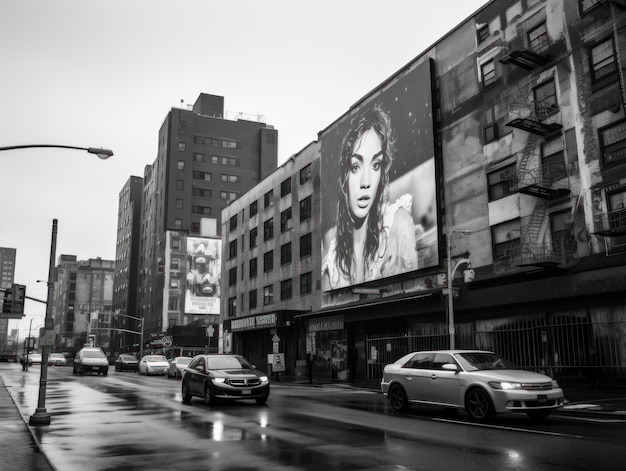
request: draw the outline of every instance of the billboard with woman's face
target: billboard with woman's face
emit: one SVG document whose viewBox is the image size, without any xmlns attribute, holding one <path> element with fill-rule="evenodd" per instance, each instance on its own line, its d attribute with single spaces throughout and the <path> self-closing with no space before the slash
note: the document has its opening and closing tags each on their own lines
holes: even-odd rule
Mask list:
<svg viewBox="0 0 626 471">
<path fill-rule="evenodd" d="M 188 237 L 186 250 L 187 254 L 185 297 L 185 314 L 220 314 L 220 284 L 221 262 L 221 241 L 216 239 L 193 237 Z"/>
<path fill-rule="evenodd" d="M 373 99 L 365 102 L 354 109 L 320 135 L 321 152 L 322 271 L 322 290 L 329 291 L 438 265 L 438 244 L 434 135 L 430 61 L 426 61 L 404 75 Z"/>
</svg>

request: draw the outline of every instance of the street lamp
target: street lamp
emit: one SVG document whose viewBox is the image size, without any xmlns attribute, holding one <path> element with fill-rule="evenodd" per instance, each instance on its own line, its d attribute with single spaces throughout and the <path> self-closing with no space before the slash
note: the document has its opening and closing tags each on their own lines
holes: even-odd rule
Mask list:
<svg viewBox="0 0 626 471">
<path fill-rule="evenodd" d="M 452 265 L 451 248 L 451 244 L 452 234 L 459 233 L 466 235 L 470 234 L 470 230 L 452 230 L 447 235 L 447 285 L 448 307 L 448 321 L 449 343 L 449 349 L 455 349 L 455 328 L 453 300 L 453 278 L 456 271 L 461 265 L 466 264 L 471 268 L 471 264 L 469 258 L 458 260 L 454 266 Z"/>
<path fill-rule="evenodd" d="M 0 151 L 12 150 L 28 148 L 58 148 L 69 149 L 84 150 L 89 153 L 97 155 L 101 160 L 105 160 L 113 156 L 113 152 L 108 149 L 88 147 L 81 147 L 61 145 L 47 144 L 30 144 L 28 145 L 18 145 L 14 146 L 0 147 Z"/>
</svg>

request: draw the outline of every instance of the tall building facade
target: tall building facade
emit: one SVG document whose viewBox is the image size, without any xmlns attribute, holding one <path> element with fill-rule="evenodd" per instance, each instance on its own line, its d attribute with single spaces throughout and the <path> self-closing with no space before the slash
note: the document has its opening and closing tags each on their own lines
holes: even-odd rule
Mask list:
<svg viewBox="0 0 626 471">
<path fill-rule="evenodd" d="M 98 258 L 78 261 L 76 255 L 60 255 L 56 266 L 53 301 L 53 313 L 55 333 L 55 344 L 54 351 L 68 353 L 71 358 L 88 342 L 89 335 L 95 335 L 95 343 L 111 356 L 110 334 L 115 266 L 115 261 Z"/>
<path fill-rule="evenodd" d="M 16 248 L 10 248 L 0 247 L 0 289 L 6 289 L 11 287 L 14 282 L 16 257 Z M 4 318 L 0 315 L 0 353 L 14 350 L 14 346 L 9 345 L 8 330 L 9 318 Z M 2 312 L 2 303 L 0 303 L 0 313 Z"/>
<path fill-rule="evenodd" d="M 116 252 L 113 294 L 113 312 L 111 338 L 111 350 L 114 355 L 121 353 L 138 352 L 141 339 L 137 332 L 140 332 L 141 324 L 139 320 L 137 304 L 138 270 L 143 184 L 143 178 L 132 175 L 125 184 L 119 194 Z"/>
<path fill-rule="evenodd" d="M 319 309 L 321 297 L 320 286 L 320 215 L 319 144 L 314 142 L 290 158 L 273 173 L 251 190 L 222 210 L 222 311 L 225 350 L 242 354 L 259 366 L 267 364 L 268 354 L 276 353 L 276 360 L 271 363 L 272 372 L 280 372 L 284 366 L 283 358 L 304 358 L 307 346 L 298 342 L 305 339 L 305 332 L 296 330 L 295 315 Z"/>
<path fill-rule="evenodd" d="M 166 348 L 187 347 L 194 351 L 211 346 L 207 332 L 215 332 L 219 323 L 219 279 L 221 210 L 275 170 L 277 161 L 277 131 L 263 122 L 244 120 L 228 120 L 224 118 L 224 97 L 201 93 L 191 109 L 171 108 L 159 132 L 158 156 L 152 165 L 146 167 L 143 180 L 143 195 L 139 260 L 138 313 L 144 320 L 143 330 L 147 346 L 151 351 L 162 351 Z M 170 342 L 163 343 L 163 337 L 170 337 Z"/>
<path fill-rule="evenodd" d="M 290 332 L 304 348 L 285 351 L 285 374 L 295 374 L 306 357 L 313 357 L 313 380 L 338 381 L 354 378 L 379 380 L 383 367 L 409 351 L 448 347 L 494 349 L 522 367 L 548 372 L 565 384 L 626 383 L 626 292 L 626 93 L 623 74 L 626 15 L 624 2 L 605 0 L 492 0 L 369 93 L 319 133 L 320 207 L 318 258 L 319 307 L 294 316 L 296 325 Z M 222 300 L 224 320 L 234 313 L 229 329 L 252 325 L 246 308 L 238 309 L 242 294 L 259 288 L 238 262 L 226 262 L 228 282 L 238 286 Z M 240 225 L 260 226 L 241 217 L 234 230 L 223 221 L 224 258 L 231 256 Z M 274 351 L 264 335 L 245 339 L 259 345 L 240 347 L 260 358 Z M 261 251 L 280 253 L 284 240 L 276 236 Z M 263 283 L 277 283 L 280 276 L 263 274 Z M 233 206 L 223 213 L 235 217 Z M 250 201 L 260 196 L 255 189 Z"/>
</svg>

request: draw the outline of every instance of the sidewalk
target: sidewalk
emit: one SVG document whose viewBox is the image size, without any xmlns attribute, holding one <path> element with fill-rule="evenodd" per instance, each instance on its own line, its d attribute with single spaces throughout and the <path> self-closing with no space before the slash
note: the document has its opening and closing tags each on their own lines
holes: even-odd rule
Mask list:
<svg viewBox="0 0 626 471">
<path fill-rule="evenodd" d="M 0 450 L 0 459 L 2 471 L 21 471 L 25 470 L 40 471 L 50 471 L 54 469 L 49 463 L 45 455 L 40 451 L 39 446 L 26 423 L 28 419 L 22 417 L 0 375 L 0 442 L 3 446 Z"/>
</svg>

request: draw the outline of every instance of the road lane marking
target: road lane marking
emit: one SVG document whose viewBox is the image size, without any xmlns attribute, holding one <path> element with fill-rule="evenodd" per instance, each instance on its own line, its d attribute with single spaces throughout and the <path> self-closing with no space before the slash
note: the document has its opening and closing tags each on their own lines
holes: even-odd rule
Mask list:
<svg viewBox="0 0 626 471">
<path fill-rule="evenodd" d="M 433 418 L 432 420 L 441 422 L 454 423 L 486 428 L 498 429 L 512 431 L 523 432 L 541 435 L 548 435 L 562 437 L 585 439 L 590 438 L 585 436 L 568 434 L 556 432 L 544 431 L 505 426 L 489 424 L 482 424 L 476 423 L 457 420 L 437 418 Z"/>
</svg>

